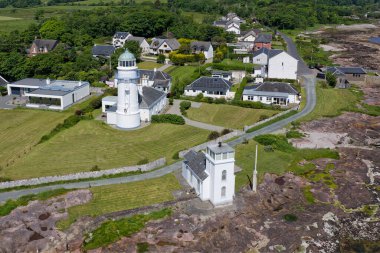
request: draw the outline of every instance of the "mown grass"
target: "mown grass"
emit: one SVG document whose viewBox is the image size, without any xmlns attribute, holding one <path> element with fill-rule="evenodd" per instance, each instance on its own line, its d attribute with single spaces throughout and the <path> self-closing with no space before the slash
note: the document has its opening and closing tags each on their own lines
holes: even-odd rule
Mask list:
<svg viewBox="0 0 380 253">
<path fill-rule="evenodd" d="M 83 249 L 88 250 L 93 249 L 108 245 L 118 240 L 122 237 L 131 235 L 143 229 L 148 221 L 161 219 L 171 215 L 171 209 L 166 208 L 161 210 L 152 212 L 148 214 L 140 214 L 118 220 L 114 221 L 108 221 L 104 223 L 98 228 L 94 231 L 93 231 L 91 236 L 87 239 Z M 140 244 L 139 250 L 147 248 L 146 243 L 144 246 Z"/>
<path fill-rule="evenodd" d="M 188 118 L 193 120 L 202 122 L 234 129 L 242 129 L 244 126 L 251 125 L 259 121 L 262 116 L 270 117 L 278 113 L 278 111 L 262 109 L 256 109 L 244 108 L 236 106 L 221 104 L 212 104 L 202 103 L 201 108 L 190 108 L 187 112 Z"/>
<path fill-rule="evenodd" d="M 130 209 L 136 208 L 172 200 L 174 199 L 172 192 L 181 188 L 177 180 L 173 174 L 169 174 L 162 177 L 158 178 L 124 184 L 119 184 L 95 187 L 90 188 L 93 195 L 91 202 L 81 205 L 72 207 L 67 210 L 69 214 L 68 219 L 59 222 L 57 226 L 61 229 L 66 229 L 78 218 L 86 215 L 93 216 L 98 216 L 107 213 Z"/>
<path fill-rule="evenodd" d="M 48 191 L 36 194 L 32 194 L 23 196 L 15 200 L 9 200 L 4 203 L 4 204 L 0 205 L 0 216 L 4 216 L 7 215 L 13 210 L 20 206 L 24 206 L 28 205 L 29 202 L 35 200 L 46 200 L 52 197 L 58 196 L 73 190 L 63 189 L 56 189 L 54 190 Z"/>
<path fill-rule="evenodd" d="M 165 157 L 168 163 L 173 161 L 172 157 L 174 153 L 199 144 L 205 141 L 209 133 L 208 131 L 185 125 L 159 124 L 152 124 L 144 128 L 138 130 L 128 131 L 117 130 L 102 122 L 95 120 L 81 121 L 76 125 L 59 133 L 49 140 L 34 147 L 28 155 L 17 160 L 13 165 L 3 169 L 2 175 L 14 179 L 19 179 L 55 175 L 61 175 L 85 171 L 89 171 L 96 165 L 101 169 L 108 169 L 138 164 L 142 160 L 152 161 L 160 158 Z"/>
<path fill-rule="evenodd" d="M 162 65 L 163 67 L 163 64 L 155 63 L 157 62 L 143 61 L 145 62 L 141 62 L 137 64 L 139 68 L 140 69 L 144 69 L 153 70 L 154 68 L 158 68 L 157 69 L 161 67 Z"/>
<path fill-rule="evenodd" d="M 3 171 L 29 153 L 39 141 L 43 135 L 51 131 L 58 123 L 62 123 L 65 118 L 70 114 L 66 112 L 57 112 L 37 110 L 19 109 L 15 109 L 13 110 L 0 110 L 0 168 L 0 177 L 3 176 Z"/>
<path fill-rule="evenodd" d="M 315 159 L 324 158 L 339 159 L 339 154 L 335 150 L 325 149 L 296 149 L 283 151 L 276 149 L 270 151 L 263 145 L 258 144 L 258 178 L 261 182 L 265 173 L 272 173 L 280 175 L 286 172 L 293 172 L 298 175 L 300 175 L 315 168 L 313 164 L 309 162 Z M 241 144 L 236 147 L 236 164 L 243 169 L 242 171 L 236 174 L 236 189 L 238 190 L 243 186 L 248 184 L 247 175 L 252 178 L 254 163 L 254 159 L 255 149 L 257 142 L 251 139 L 248 144 Z M 301 166 L 300 161 L 305 161 Z"/>
<path fill-rule="evenodd" d="M 194 66 L 173 66 L 168 68 L 164 71 L 166 72 L 172 76 L 173 80 L 175 80 L 179 83 L 184 85 L 188 85 L 189 84 L 194 80 L 199 77 L 199 73 L 195 71 L 198 70 L 198 67 Z"/>
</svg>

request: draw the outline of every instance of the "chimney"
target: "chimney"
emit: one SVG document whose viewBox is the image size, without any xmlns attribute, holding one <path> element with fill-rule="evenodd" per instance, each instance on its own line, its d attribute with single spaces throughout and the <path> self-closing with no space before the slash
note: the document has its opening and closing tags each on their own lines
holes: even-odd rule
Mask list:
<svg viewBox="0 0 380 253">
<path fill-rule="evenodd" d="M 82 86 L 82 82 L 81 79 L 78 83 L 78 86 Z"/>
<path fill-rule="evenodd" d="M 49 85 L 50 85 L 51 81 L 50 82 L 50 78 L 47 78 L 46 80 L 46 84 Z"/>
</svg>

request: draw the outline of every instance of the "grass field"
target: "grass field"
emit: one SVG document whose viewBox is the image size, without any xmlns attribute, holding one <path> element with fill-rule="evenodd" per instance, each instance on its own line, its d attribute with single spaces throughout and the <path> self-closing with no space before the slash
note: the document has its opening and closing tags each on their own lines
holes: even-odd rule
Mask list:
<svg viewBox="0 0 380 253">
<path fill-rule="evenodd" d="M 66 228 L 79 217 L 86 215 L 95 216 L 107 213 L 130 209 L 136 208 L 162 202 L 171 200 L 174 198 L 172 192 L 181 188 L 178 181 L 172 173 L 159 178 L 124 184 L 120 184 L 96 187 L 89 188 L 93 194 L 93 199 L 88 203 L 83 205 L 71 207 L 68 211 L 69 213 L 69 218 L 59 223 L 58 227 L 62 229 Z"/>
<path fill-rule="evenodd" d="M 289 171 L 299 174 L 314 168 L 313 164 L 306 163 L 305 166 L 298 165 L 299 161 L 304 160 L 310 160 L 324 157 L 329 158 L 337 158 L 337 154 L 335 151 L 327 149 L 297 149 L 292 152 L 284 152 L 276 150 L 272 152 L 265 151 L 263 145 L 258 145 L 258 163 L 257 168 L 259 181 L 262 180 L 265 173 L 282 174 Z M 256 141 L 250 140 L 248 144 L 241 144 L 236 147 L 236 164 L 242 168 L 242 171 L 236 174 L 236 191 L 249 183 L 247 176 L 252 177 L 254 165 Z"/>
<path fill-rule="evenodd" d="M 141 69 L 146 69 L 151 70 L 155 68 L 159 68 L 164 65 L 162 64 L 160 64 L 155 62 L 143 61 L 145 62 L 141 62 L 137 64 L 140 70 Z"/>
<path fill-rule="evenodd" d="M 189 84 L 197 78 L 199 77 L 199 73 L 195 71 L 199 68 L 195 66 L 173 66 L 166 69 L 165 68 L 165 72 L 166 72 L 172 76 L 174 82 L 178 82 L 181 86 L 185 86 Z"/>
<path fill-rule="evenodd" d="M 358 101 L 358 97 L 351 90 L 345 89 L 336 89 L 330 88 L 324 89 L 318 86 L 317 87 L 317 103 L 315 109 L 309 114 L 301 119 L 301 121 L 308 121 L 322 117 L 332 117 L 340 115 L 343 111 L 347 111 L 354 110 Z"/>
<path fill-rule="evenodd" d="M 2 169 L 7 170 L 6 165 L 12 163 L 12 161 L 17 162 L 22 157 L 26 156 L 34 145 L 37 144 L 41 137 L 53 129 L 56 125 L 64 120 L 69 114 L 65 112 L 56 112 L 37 110 L 32 110 L 17 109 L 13 110 L 0 110 L 0 166 Z M 2 173 L 0 169 L 0 177 Z"/>
<path fill-rule="evenodd" d="M 207 139 L 209 132 L 185 125 L 181 126 L 169 124 L 152 124 L 142 129 L 131 131 L 125 131 L 117 130 L 97 120 L 90 120 L 80 122 L 72 128 L 63 131 L 48 141 L 38 145 L 26 156 L 21 158 L 13 165 L 4 169 L 0 175 L 14 179 L 28 178 L 51 175 L 60 175 L 85 171 L 90 171 L 92 167 L 96 165 L 101 169 L 108 169 L 130 165 L 135 165 L 140 161 L 144 159 L 152 161 L 165 156 L 168 162 L 173 161 L 172 157 L 175 152 L 194 146 L 203 142 Z"/>
<path fill-rule="evenodd" d="M 244 108 L 236 106 L 220 104 L 212 104 L 202 103 L 202 106 L 199 108 L 190 108 L 187 112 L 189 118 L 193 120 L 226 127 L 227 128 L 237 129 L 241 129 L 247 125 L 251 125 L 259 121 L 260 116 L 263 115 L 270 117 L 278 112 L 272 110 Z"/>
</svg>

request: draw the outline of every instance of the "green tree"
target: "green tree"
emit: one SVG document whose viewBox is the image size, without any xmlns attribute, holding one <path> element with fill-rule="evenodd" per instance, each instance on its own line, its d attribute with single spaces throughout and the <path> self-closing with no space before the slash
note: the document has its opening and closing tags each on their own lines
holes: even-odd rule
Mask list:
<svg viewBox="0 0 380 253">
<path fill-rule="evenodd" d="M 124 48 L 128 49 L 133 55 L 134 53 L 135 58 L 139 61 L 141 57 L 141 53 L 142 51 L 140 47 L 138 42 L 136 41 L 128 41 L 124 44 Z"/>
<path fill-rule="evenodd" d="M 43 39 L 55 39 L 59 40 L 63 34 L 67 31 L 66 23 L 60 20 L 58 20 L 53 19 L 45 22 L 40 29 L 40 33 Z"/>
<path fill-rule="evenodd" d="M 326 75 L 326 80 L 329 85 L 329 86 L 334 87 L 336 86 L 337 82 L 337 80 L 334 74 L 330 72 L 327 72 Z"/>
</svg>

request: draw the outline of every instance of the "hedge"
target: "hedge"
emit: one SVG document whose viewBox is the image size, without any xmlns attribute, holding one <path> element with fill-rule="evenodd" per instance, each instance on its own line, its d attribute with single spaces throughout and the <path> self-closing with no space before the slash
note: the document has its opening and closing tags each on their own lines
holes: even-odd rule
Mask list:
<svg viewBox="0 0 380 253">
<path fill-rule="evenodd" d="M 151 122 L 154 123 L 167 123 L 179 125 L 184 125 L 185 123 L 185 122 L 184 118 L 178 115 L 172 114 L 162 114 L 160 115 L 153 115 L 151 119 Z"/>
</svg>

